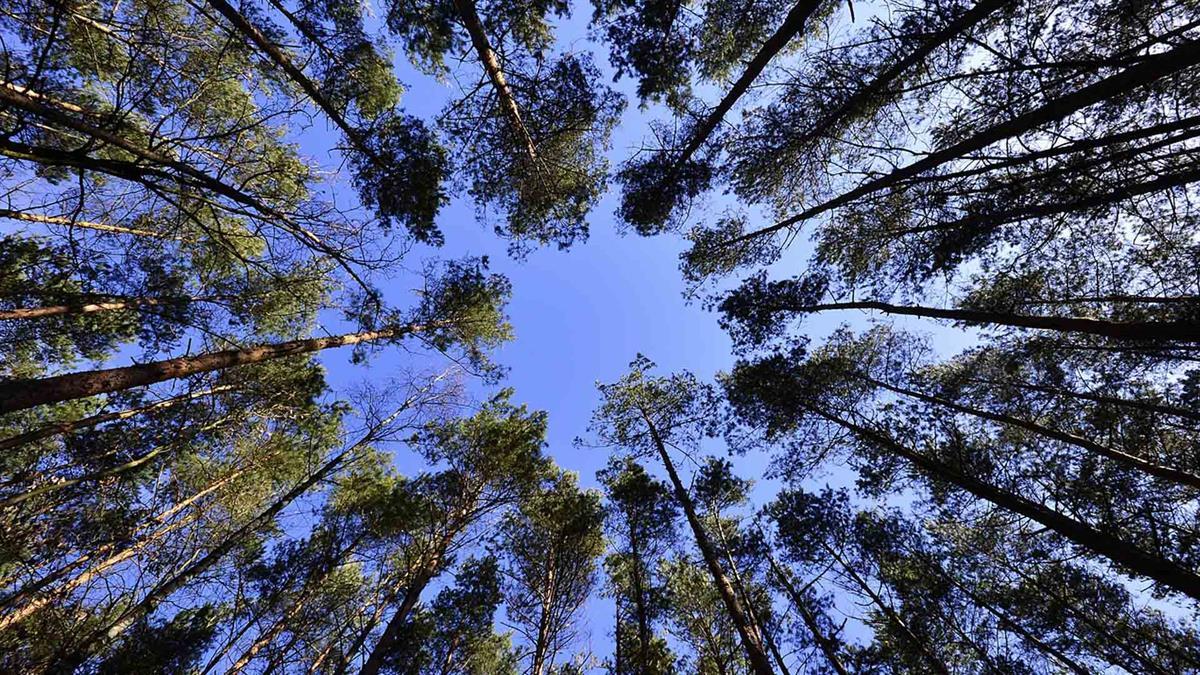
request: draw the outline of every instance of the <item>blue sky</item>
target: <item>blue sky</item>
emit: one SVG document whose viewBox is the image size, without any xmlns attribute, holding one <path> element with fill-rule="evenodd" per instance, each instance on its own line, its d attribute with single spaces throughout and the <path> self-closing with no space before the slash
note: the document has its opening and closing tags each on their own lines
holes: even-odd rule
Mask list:
<svg viewBox="0 0 1200 675">
<path fill-rule="evenodd" d="M 646 238 L 622 231 L 614 215 L 619 196 L 614 184 L 590 215 L 590 239 L 566 252 L 549 249 L 535 251 L 519 262 L 506 255 L 507 242 L 497 238 L 466 196 L 457 194 L 438 220 L 447 242 L 441 249 L 417 249 L 404 266 L 417 269 L 416 257 L 455 258 L 466 255 L 488 255 L 492 270 L 508 276 L 514 287 L 508 311 L 517 336 L 496 353 L 496 360 L 510 370 L 502 385 L 515 389 L 515 400 L 549 413 L 548 452 L 560 466 L 579 473 L 583 486 L 598 487 L 594 474 L 607 462 L 608 450 L 572 444 L 575 438 L 583 436 L 598 398 L 595 383 L 617 380 L 639 352 L 656 361 L 662 373 L 688 369 L 705 381 L 732 364 L 730 339 L 717 325 L 717 317 L 697 303 L 686 303 L 678 262 L 687 242 L 675 234 Z M 606 47 L 589 42 L 585 25 L 591 14 L 591 4 L 581 3 L 559 32 L 560 48 L 593 52 L 596 65 L 606 73 L 607 82 L 626 95 L 629 103 L 612 139 L 610 159 L 614 169 L 643 145 L 651 119 L 664 117 L 659 110 L 639 108 L 629 79 L 612 84 Z M 411 355 L 391 348 L 376 354 L 366 368 L 350 366 L 348 351 L 322 354 L 335 390 L 365 379 L 377 379 L 410 365 Z M 397 70 L 407 89 L 401 105 L 410 113 L 431 120 L 457 90 L 410 69 L 401 54 L 396 56 Z M 612 603 L 594 596 L 585 609 L 586 637 L 580 647 L 602 658 L 611 654 Z M 765 480 L 766 458 L 746 455 L 734 461 L 739 475 L 758 480 L 755 504 L 766 503 L 776 484 Z M 815 316 L 804 324 L 809 334 L 822 335 L 843 322 L 864 326 L 866 317 L 858 313 Z M 809 248 L 803 234 L 772 273 L 781 276 L 797 274 Z M 388 300 L 403 304 L 411 297 L 412 277 L 402 273 L 380 284 Z M 333 139 L 321 120 L 301 140 L 303 148 L 319 156 Z M 722 212 L 732 201 L 718 193 L 692 212 L 694 220 Z M 400 451 L 396 463 L 405 472 L 421 471 L 420 461 Z M 844 483 L 851 479 L 850 473 L 836 469 L 816 482 Z M 474 62 L 465 63 L 462 81 L 472 82 Z M 476 385 L 473 393 L 482 398 L 490 391 Z M 681 470 L 691 472 L 686 461 L 679 458 Z"/>
</svg>

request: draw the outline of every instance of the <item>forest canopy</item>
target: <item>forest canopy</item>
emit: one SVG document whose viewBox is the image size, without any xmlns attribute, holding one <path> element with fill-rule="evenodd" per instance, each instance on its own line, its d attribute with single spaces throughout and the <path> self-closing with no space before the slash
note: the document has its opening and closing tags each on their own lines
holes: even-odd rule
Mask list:
<svg viewBox="0 0 1200 675">
<path fill-rule="evenodd" d="M 1200 86 L 1200 0 L 543 0 L 9 0 L 0 21 L 0 673 L 388 673 L 396 675 L 658 675 L 1200 673 Z M 611 296 L 609 281 L 581 267 L 571 280 L 523 274 L 547 255 L 573 261 L 614 231 L 622 251 L 652 250 L 683 291 L 652 309 L 659 323 L 619 320 L 618 331 L 648 343 L 690 307 L 721 331 L 728 359 L 690 363 L 673 355 L 627 353 L 616 376 L 576 325 L 577 342 L 530 364 L 554 378 L 568 359 L 597 381 L 539 409 L 525 400 L 507 356 L 527 332 L 513 308 L 523 295 L 574 284 Z M 572 405 L 590 410 L 590 423 L 551 432 Z"/>
</svg>

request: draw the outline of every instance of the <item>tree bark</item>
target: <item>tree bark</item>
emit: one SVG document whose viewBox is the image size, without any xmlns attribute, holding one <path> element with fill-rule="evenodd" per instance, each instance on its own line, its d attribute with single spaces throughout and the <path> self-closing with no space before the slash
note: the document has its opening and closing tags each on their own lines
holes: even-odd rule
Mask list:
<svg viewBox="0 0 1200 675">
<path fill-rule="evenodd" d="M 677 473 L 658 431 L 647 415 L 643 413 L 650 435 L 674 489 L 675 494 L 684 511 L 696 541 L 714 584 L 736 628 L 755 675 L 775 675 L 761 642 L 757 640 L 750 626 L 749 619 L 730 582 L 721 568 L 714 549 L 697 514 L 693 503 Z"/>
<path fill-rule="evenodd" d="M 211 6 L 231 23 L 238 33 L 245 37 L 267 56 L 274 64 L 285 72 L 345 135 L 357 151 L 373 160 L 377 159 L 375 154 L 366 144 L 359 130 L 348 122 L 342 113 L 292 61 L 290 57 L 271 41 L 243 15 L 225 0 L 205 0 Z"/>
<path fill-rule="evenodd" d="M 232 349 L 123 367 L 66 374 L 38 379 L 14 380 L 0 383 L 0 414 L 58 402 L 129 389 L 206 372 L 339 347 L 385 339 L 394 339 L 425 330 L 426 325 L 412 324 L 379 330 L 328 337 L 259 345 L 241 349 Z"/>
<path fill-rule="evenodd" d="M 523 120 L 522 114 L 509 85 L 496 53 L 491 45 L 482 22 L 477 12 L 474 0 L 453 0 L 454 7 L 471 40 L 475 52 L 486 73 L 501 108 L 513 129 L 522 143 L 527 157 L 532 167 L 536 167 L 539 161 L 536 145 Z"/>
</svg>

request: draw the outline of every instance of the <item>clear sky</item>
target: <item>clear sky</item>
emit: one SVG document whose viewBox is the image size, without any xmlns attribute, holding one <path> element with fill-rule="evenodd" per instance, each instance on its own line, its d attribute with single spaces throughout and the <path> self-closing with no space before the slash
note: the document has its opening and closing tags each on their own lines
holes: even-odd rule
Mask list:
<svg viewBox="0 0 1200 675">
<path fill-rule="evenodd" d="M 676 234 L 647 238 L 622 232 L 614 215 L 619 195 L 614 184 L 590 215 L 590 239 L 564 253 L 553 249 L 537 250 L 520 262 L 506 256 L 506 242 L 496 237 L 464 194 L 457 194 L 438 220 L 447 242 L 441 249 L 417 249 L 404 265 L 415 270 L 418 257 L 456 258 L 465 255 L 488 255 L 492 270 L 506 275 L 514 286 L 508 311 L 517 337 L 498 351 L 495 359 L 510 370 L 502 386 L 515 388 L 515 400 L 549 413 L 548 452 L 561 467 L 578 472 L 583 486 L 596 487 L 595 473 L 606 464 L 607 450 L 573 445 L 574 438 L 584 435 L 593 409 L 598 402 L 595 383 L 617 380 L 639 352 L 656 361 L 663 373 L 686 369 L 707 380 L 732 364 L 730 340 L 718 326 L 716 316 L 684 298 L 678 256 L 687 244 Z M 590 4 L 581 3 L 559 32 L 560 44 L 573 51 L 593 51 L 595 63 L 629 102 L 608 153 L 614 169 L 643 145 L 649 121 L 663 115 L 639 108 L 629 80 L 613 83 L 605 46 L 589 42 L 585 25 L 592 12 Z M 380 378 L 411 365 L 411 355 L 390 348 L 376 354 L 365 368 L 350 365 L 348 351 L 322 354 L 334 391 L 360 380 Z M 413 71 L 400 55 L 396 57 L 398 72 L 407 89 L 402 104 L 408 112 L 430 121 L 457 90 Z M 584 612 L 591 648 L 599 658 L 611 655 L 612 602 L 594 597 Z M 734 460 L 740 476 L 759 480 L 756 503 L 764 503 L 774 486 L 762 478 L 767 467 L 764 457 L 750 456 Z M 805 323 L 809 332 L 822 335 L 844 321 L 863 326 L 865 319 L 858 313 L 820 316 Z M 405 303 L 411 296 L 413 278 L 403 273 L 380 284 L 390 302 Z M 774 273 L 781 276 L 796 274 L 809 246 L 802 235 Z M 322 156 L 332 136 L 319 125 L 300 140 L 305 149 Z M 722 211 L 729 203 L 727 196 L 711 195 L 705 207 L 692 211 L 696 220 Z M 406 472 L 421 470 L 420 462 L 400 454 L 397 465 Z M 837 470 L 817 481 L 844 482 L 849 476 Z M 462 70 L 464 82 L 475 76 L 469 61 Z M 476 386 L 475 393 L 482 398 L 488 391 Z"/>
</svg>

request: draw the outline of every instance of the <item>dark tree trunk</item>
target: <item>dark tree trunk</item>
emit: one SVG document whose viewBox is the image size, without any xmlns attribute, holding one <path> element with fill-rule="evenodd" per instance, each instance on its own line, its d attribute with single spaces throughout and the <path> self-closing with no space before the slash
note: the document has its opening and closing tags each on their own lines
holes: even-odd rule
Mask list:
<svg viewBox="0 0 1200 675">
<path fill-rule="evenodd" d="M 776 310 L 806 313 L 840 310 L 871 310 L 891 314 L 950 320 L 975 325 L 994 325 L 1047 330 L 1068 333 L 1083 333 L 1124 341 L 1200 341 L 1200 323 L 1191 321 L 1116 322 L 1087 318 L 1028 315 L 969 309 L 946 309 L 924 306 L 897 305 L 878 301 L 852 301 L 809 305 L 781 305 Z"/>
<path fill-rule="evenodd" d="M 860 198 L 894 186 L 908 179 L 979 150 L 999 141 L 1025 133 L 1041 125 L 1060 120 L 1080 110 L 1105 100 L 1126 94 L 1158 80 L 1178 73 L 1200 63 L 1200 41 L 1193 40 L 1184 42 L 1169 51 L 1155 54 L 1142 59 L 1132 66 L 1068 94 L 1046 102 L 1034 109 L 980 131 L 965 139 L 946 148 L 930 153 L 922 159 L 868 182 L 768 227 L 744 234 L 725 242 L 726 246 L 780 231 L 832 210 L 849 204 Z"/>
<path fill-rule="evenodd" d="M 875 430 L 869 429 L 822 410 L 813 409 L 816 414 L 907 460 L 925 473 L 954 485 L 1005 510 L 1025 517 L 1057 533 L 1078 546 L 1106 558 L 1136 574 L 1146 577 L 1196 600 L 1200 600 L 1200 576 L 1168 560 L 1145 552 L 1123 541 L 1039 504 L 962 473 L 947 464 L 916 451 Z"/>
<path fill-rule="evenodd" d="M 738 632 L 755 675 L 775 675 L 761 642 L 753 631 L 746 613 L 734 589 L 721 568 L 714 549 L 697 514 L 693 503 L 677 473 L 658 431 L 648 417 L 644 417 L 649 431 L 673 487 L 677 499 L 683 508 L 697 544 L 717 590 Z"/>
</svg>

